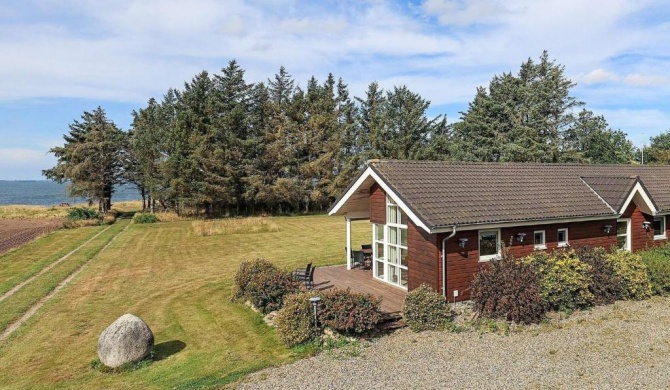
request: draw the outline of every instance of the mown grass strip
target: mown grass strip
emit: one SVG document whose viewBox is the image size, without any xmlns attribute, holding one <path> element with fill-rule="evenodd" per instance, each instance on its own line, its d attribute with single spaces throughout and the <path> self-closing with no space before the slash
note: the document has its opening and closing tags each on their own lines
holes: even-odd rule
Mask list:
<svg viewBox="0 0 670 390">
<path fill-rule="evenodd" d="M 130 220 L 120 220 L 99 236 L 84 245 L 67 259 L 47 272 L 39 276 L 20 290 L 0 303 L 0 329 L 4 330 L 12 323 L 17 320 L 28 310 L 42 298 L 48 294 L 62 281 L 84 264 L 92 258 L 120 232 L 130 223 Z"/>
<path fill-rule="evenodd" d="M 19 284 L 40 272 L 44 268 L 61 258 L 104 229 L 106 226 L 94 227 L 54 231 L 43 237 L 31 242 L 20 248 L 0 256 L 0 295 L 4 294 Z"/>
</svg>

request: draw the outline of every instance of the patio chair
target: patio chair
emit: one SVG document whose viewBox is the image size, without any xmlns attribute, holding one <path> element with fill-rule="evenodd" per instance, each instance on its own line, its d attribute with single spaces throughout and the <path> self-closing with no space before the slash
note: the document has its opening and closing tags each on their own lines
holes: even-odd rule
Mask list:
<svg viewBox="0 0 670 390">
<path fill-rule="evenodd" d="M 315 266 L 310 269 L 309 273 L 302 275 L 296 275 L 297 280 L 299 280 L 303 282 L 307 288 L 312 289 L 314 288 L 314 273 L 316 266 Z"/>
<path fill-rule="evenodd" d="M 293 273 L 294 278 L 297 279 L 302 276 L 303 277 L 309 274 L 312 267 L 312 263 L 310 261 L 305 268 L 297 268 Z"/>
</svg>

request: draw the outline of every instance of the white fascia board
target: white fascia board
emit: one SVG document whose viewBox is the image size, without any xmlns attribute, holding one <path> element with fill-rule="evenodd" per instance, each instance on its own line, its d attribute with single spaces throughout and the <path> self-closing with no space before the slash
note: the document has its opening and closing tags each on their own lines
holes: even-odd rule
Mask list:
<svg viewBox="0 0 670 390">
<path fill-rule="evenodd" d="M 370 175 L 372 171 L 371 167 L 368 167 L 342 198 L 340 200 L 331 210 L 329 213 L 330 216 L 337 214 L 337 213 L 353 194 L 357 192 L 362 184 Z"/>
<path fill-rule="evenodd" d="M 639 180 L 631 191 L 628 197 L 624 203 L 619 211 L 620 214 L 623 214 L 633 199 L 635 195 L 639 193 L 642 198 L 647 206 L 654 216 L 657 215 L 658 211 L 649 197 L 647 193 L 639 182 Z"/>
<path fill-rule="evenodd" d="M 426 231 L 426 232 L 431 233 L 431 231 L 409 208 L 391 188 L 370 168 L 367 168 L 370 170 L 370 174 L 374 179 L 382 188 L 386 193 L 387 195 L 391 196 L 396 203 L 408 217 L 416 226 L 420 227 Z"/>
<path fill-rule="evenodd" d="M 458 226 L 459 231 L 495 229 L 510 227 L 533 226 L 537 226 L 553 224 L 560 224 L 576 222 L 581 222 L 603 220 L 610 220 L 618 218 L 619 214 L 613 214 L 609 215 L 605 215 L 571 218 L 553 219 L 549 219 L 525 221 L 516 221 L 493 223 L 486 223 Z M 453 228 L 452 226 L 441 228 L 437 228 L 429 233 L 433 234 L 451 232 Z"/>
</svg>

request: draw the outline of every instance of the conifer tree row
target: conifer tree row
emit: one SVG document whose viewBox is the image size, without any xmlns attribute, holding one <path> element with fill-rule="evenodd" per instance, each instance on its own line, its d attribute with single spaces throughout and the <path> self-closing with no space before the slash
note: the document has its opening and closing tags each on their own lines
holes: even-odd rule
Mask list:
<svg viewBox="0 0 670 390">
<path fill-rule="evenodd" d="M 233 60 L 218 74 L 198 73 L 180 89 L 169 89 L 160 100 L 150 98 L 145 107 L 133 112 L 132 128 L 125 134 L 105 118 L 103 109 L 84 114 L 82 123 L 75 121 L 63 147 L 51 149 L 59 160 L 58 166 L 44 172 L 46 176 L 58 181 L 71 180 L 74 193 L 94 199 L 111 199 L 110 183 L 131 182 L 140 189 L 146 208 L 204 212 L 209 215 L 236 215 L 266 213 L 322 212 L 336 199 L 370 158 L 426 160 L 611 163 L 629 163 L 633 158 L 635 150 L 624 132 L 610 129 L 604 118 L 584 109 L 584 104 L 570 94 L 574 84 L 565 76 L 563 67 L 550 60 L 546 51 L 537 63 L 530 59 L 522 64 L 518 74 L 507 73 L 494 77 L 487 88 L 480 88 L 459 122 L 448 126 L 444 116 L 428 117 L 429 102 L 403 85 L 385 91 L 374 81 L 362 97 L 351 97 L 346 83 L 330 74 L 323 82 L 311 77 L 302 89 L 283 66 L 267 82 L 247 83 L 244 70 Z M 86 160 L 84 154 L 97 152 L 102 147 L 115 162 Z M 92 167 L 103 167 L 111 173 L 92 176 Z M 98 141 L 107 146 L 95 146 Z"/>
</svg>

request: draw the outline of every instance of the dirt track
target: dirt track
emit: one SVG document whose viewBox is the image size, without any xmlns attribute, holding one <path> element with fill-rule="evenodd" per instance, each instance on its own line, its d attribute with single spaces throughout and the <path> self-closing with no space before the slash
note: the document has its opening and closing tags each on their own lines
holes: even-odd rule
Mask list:
<svg viewBox="0 0 670 390">
<path fill-rule="evenodd" d="M 40 220 L 4 220 L 0 219 L 0 254 L 19 246 L 49 232 L 57 229 L 62 226 L 63 221 L 58 219 Z"/>
</svg>

